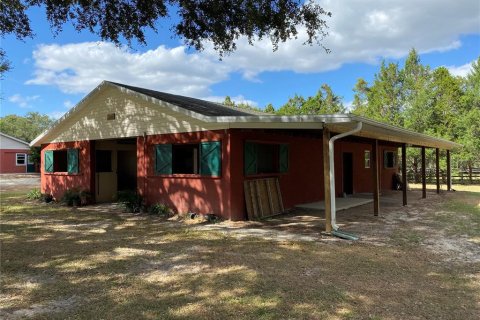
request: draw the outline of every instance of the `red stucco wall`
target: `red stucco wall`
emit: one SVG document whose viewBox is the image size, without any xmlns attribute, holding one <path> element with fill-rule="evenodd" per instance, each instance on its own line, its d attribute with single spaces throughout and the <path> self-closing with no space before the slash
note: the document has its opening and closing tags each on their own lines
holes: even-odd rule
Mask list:
<svg viewBox="0 0 480 320">
<path fill-rule="evenodd" d="M 27 169 L 27 165 L 17 166 L 16 163 L 16 153 L 28 154 L 30 151 L 23 149 L 0 149 L 0 173 L 26 173 Z"/>
<path fill-rule="evenodd" d="M 137 153 L 138 165 L 137 169 L 138 181 L 138 189 L 148 204 L 160 202 L 168 205 L 180 213 L 194 212 L 201 213 L 214 213 L 228 219 L 236 220 L 243 219 L 237 212 L 229 210 L 230 204 L 230 152 L 229 135 L 227 131 L 211 131 L 177 134 L 155 135 L 146 137 L 146 145 L 142 136 L 137 139 Z M 222 172 L 221 177 L 203 177 L 199 175 L 156 175 L 154 171 L 154 148 L 155 144 L 174 143 L 198 143 L 203 141 L 222 141 Z M 147 157 L 143 158 L 146 151 Z"/>
<path fill-rule="evenodd" d="M 381 191 L 392 190 L 392 181 L 394 173 L 399 173 L 399 165 L 401 161 L 398 156 L 398 148 L 392 147 L 381 147 L 379 153 L 380 178 L 379 176 L 380 181 Z M 384 156 L 384 151 L 391 151 L 395 153 L 396 160 L 396 164 L 394 168 L 385 168 L 383 154 Z"/>
<path fill-rule="evenodd" d="M 90 154 L 91 146 L 91 142 L 87 141 L 78 141 L 76 142 L 54 143 L 42 146 L 41 155 L 41 164 L 40 168 L 41 176 L 41 192 L 43 193 L 52 194 L 55 199 L 60 199 L 66 190 L 73 188 L 79 188 L 93 192 L 91 182 L 91 176 L 92 172 L 91 167 L 91 152 Z M 69 174 L 65 172 L 59 173 L 46 173 L 44 170 L 44 150 L 58 150 L 67 149 L 70 148 L 79 148 L 79 174 Z"/>
<path fill-rule="evenodd" d="M 289 169 L 287 173 L 267 176 L 275 176 L 279 178 L 280 187 L 285 208 L 289 208 L 300 203 L 310 202 L 319 200 L 323 194 L 323 176 L 322 145 L 321 134 L 317 137 L 311 136 L 301 136 L 290 134 L 283 132 L 274 133 L 257 130 L 238 130 L 231 133 L 231 165 L 232 211 L 236 212 L 236 215 L 245 217 L 244 188 L 243 183 L 245 179 L 253 179 L 260 176 L 251 176 L 245 177 L 244 172 L 244 155 L 243 150 L 245 141 L 271 142 L 274 143 L 285 143 L 289 145 Z"/>
<path fill-rule="evenodd" d="M 368 143 L 344 141 L 339 140 L 335 144 L 335 165 L 336 192 L 337 196 L 341 196 L 343 192 L 343 182 L 342 175 L 343 171 L 342 164 L 342 154 L 345 152 L 349 152 L 353 154 L 353 167 L 354 172 L 353 179 L 353 183 L 354 193 L 369 193 L 373 192 L 372 168 L 365 168 L 364 153 L 367 149 L 370 153 L 372 149 L 372 145 Z M 397 155 L 397 148 L 389 146 L 385 146 L 379 145 L 378 156 L 380 191 L 391 190 L 392 184 L 392 177 L 395 172 L 398 172 L 398 164 L 399 160 L 397 156 L 397 166 L 394 168 L 385 168 L 383 158 L 384 151 L 392 151 Z"/>
<path fill-rule="evenodd" d="M 278 177 L 285 207 L 290 208 L 298 204 L 322 200 L 324 196 L 322 145 L 321 132 L 300 134 L 294 131 L 275 131 L 230 129 L 232 130 L 223 130 L 176 134 L 154 135 L 137 138 L 137 190 L 144 198 L 147 204 L 164 203 L 181 213 L 192 211 L 199 213 L 214 213 L 227 219 L 238 220 L 246 219 L 243 181 L 266 176 L 244 176 L 244 142 L 249 141 L 283 143 L 289 144 L 289 171 L 283 174 L 269 175 Z M 154 145 L 166 143 L 198 143 L 204 141 L 222 141 L 222 173 L 220 177 L 203 177 L 199 175 L 156 175 L 154 171 Z M 80 170 L 79 174 L 71 175 L 64 173 L 45 173 L 42 162 L 41 170 L 42 181 L 41 186 L 42 192 L 53 194 L 55 198 L 60 199 L 66 189 L 76 187 L 89 190 L 94 194 L 94 167 L 93 158 L 94 142 L 82 141 L 78 142 L 58 143 L 42 146 L 42 159 L 45 150 L 55 150 L 71 148 L 80 148 L 79 156 Z M 371 150 L 371 143 L 340 141 L 335 143 L 335 157 L 336 195 L 340 196 L 343 192 L 342 177 L 342 152 L 352 152 L 354 167 L 354 193 L 372 192 L 372 169 L 364 168 L 364 150 Z M 398 169 L 384 169 L 383 152 L 386 148 L 395 152 L 397 148 L 380 146 L 379 159 L 381 190 L 391 189 L 392 174 Z"/>
<path fill-rule="evenodd" d="M 289 171 L 283 174 L 269 175 L 278 177 L 285 208 L 291 208 L 299 204 L 324 200 L 323 153 L 321 134 L 315 135 L 301 135 L 293 133 L 283 132 L 272 133 L 259 130 L 231 130 L 231 137 L 231 205 L 231 209 L 236 215 L 245 217 L 245 209 L 243 186 L 244 179 L 253 179 L 257 176 L 244 177 L 243 148 L 245 141 L 251 141 L 281 143 L 289 143 Z M 371 143 L 345 142 L 340 140 L 335 143 L 335 165 L 336 195 L 341 196 L 343 192 L 343 173 L 342 152 L 352 152 L 354 169 L 353 183 L 354 193 L 369 193 L 373 192 L 372 168 L 364 168 L 364 150 L 371 150 Z M 389 150 L 396 151 L 396 148 L 379 146 L 380 190 L 391 190 L 392 174 L 398 169 L 383 169 L 383 150 Z"/>
</svg>

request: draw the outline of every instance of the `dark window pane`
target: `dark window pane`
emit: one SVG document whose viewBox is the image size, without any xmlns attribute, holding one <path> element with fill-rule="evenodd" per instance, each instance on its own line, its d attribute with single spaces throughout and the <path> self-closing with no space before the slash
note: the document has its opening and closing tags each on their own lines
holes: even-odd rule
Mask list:
<svg viewBox="0 0 480 320">
<path fill-rule="evenodd" d="M 257 149 L 257 174 L 275 173 L 279 172 L 278 171 L 278 145 L 274 144 L 258 144 Z"/>
<path fill-rule="evenodd" d="M 96 167 L 96 172 L 112 172 L 112 169 L 111 150 L 97 150 L 96 153 L 95 165 Z"/>
<path fill-rule="evenodd" d="M 24 154 L 16 154 L 16 165 L 25 165 L 25 159 L 26 155 Z"/>
<path fill-rule="evenodd" d="M 385 168 L 394 168 L 395 166 L 395 153 L 393 152 L 387 151 L 385 155 Z"/>
<path fill-rule="evenodd" d="M 55 150 L 53 153 L 53 158 L 54 172 L 67 172 L 67 150 Z"/>
<path fill-rule="evenodd" d="M 173 174 L 198 174 L 198 165 L 199 161 L 198 154 L 198 144 L 187 144 L 183 145 L 172 145 L 172 156 L 173 170 Z"/>
</svg>

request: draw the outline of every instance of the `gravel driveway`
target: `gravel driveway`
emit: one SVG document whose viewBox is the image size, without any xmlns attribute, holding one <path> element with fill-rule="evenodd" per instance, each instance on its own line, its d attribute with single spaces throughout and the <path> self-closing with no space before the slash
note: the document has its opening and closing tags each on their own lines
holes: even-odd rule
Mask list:
<svg viewBox="0 0 480 320">
<path fill-rule="evenodd" d="M 4 191 L 22 188 L 25 188 L 26 191 L 35 188 L 40 188 L 40 174 L 0 174 L 0 190 Z"/>
</svg>

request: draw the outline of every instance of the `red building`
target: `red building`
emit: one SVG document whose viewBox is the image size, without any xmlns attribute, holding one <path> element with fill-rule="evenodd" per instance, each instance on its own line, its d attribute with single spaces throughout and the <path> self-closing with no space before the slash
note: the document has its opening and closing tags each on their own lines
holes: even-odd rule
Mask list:
<svg viewBox="0 0 480 320">
<path fill-rule="evenodd" d="M 30 152 L 30 148 L 28 143 L 16 138 L 0 132 L 0 173 L 21 173 L 34 172 L 34 167 L 28 156 Z"/>
<path fill-rule="evenodd" d="M 393 176 L 399 169 L 398 148 L 403 146 L 441 148 L 449 150 L 458 146 L 454 143 L 351 115 L 277 116 L 246 111 L 209 102 L 105 81 L 84 98 L 81 102 L 60 119 L 50 130 L 35 139 L 31 145 L 42 146 L 41 187 L 43 193 L 50 193 L 58 199 L 69 188 L 77 187 L 89 190 L 98 202 L 112 201 L 119 190 L 136 190 L 150 204 L 162 202 L 181 212 L 213 213 L 232 220 L 246 220 L 244 181 L 265 177 L 277 177 L 285 209 L 299 204 L 322 200 L 332 190 L 334 195 L 365 193 L 391 189 Z M 324 172 L 330 172 L 328 160 L 332 154 L 335 167 L 332 173 L 336 182 L 333 189 L 324 177 Z M 334 154 L 327 148 L 330 137 L 355 129 L 351 134 L 333 143 Z"/>
</svg>

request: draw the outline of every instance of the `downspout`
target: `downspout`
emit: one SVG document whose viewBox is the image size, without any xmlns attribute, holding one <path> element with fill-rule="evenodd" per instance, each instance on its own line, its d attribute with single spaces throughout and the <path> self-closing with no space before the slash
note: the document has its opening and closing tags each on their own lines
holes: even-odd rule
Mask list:
<svg viewBox="0 0 480 320">
<path fill-rule="evenodd" d="M 143 176 L 144 174 L 143 183 L 143 193 L 142 195 L 145 200 L 147 193 L 147 169 L 146 165 L 147 149 L 147 134 L 145 131 L 143 134 Z"/>
<path fill-rule="evenodd" d="M 336 213 L 335 190 L 335 177 L 334 172 L 335 174 L 334 163 L 334 142 L 337 140 L 353 134 L 359 132 L 362 128 L 363 125 L 362 122 L 358 122 L 356 127 L 352 130 L 332 137 L 329 141 L 329 155 L 330 173 L 329 171 L 330 177 L 330 188 L 331 210 L 331 221 L 332 229 L 336 231 L 339 227 L 336 223 Z"/>
</svg>

